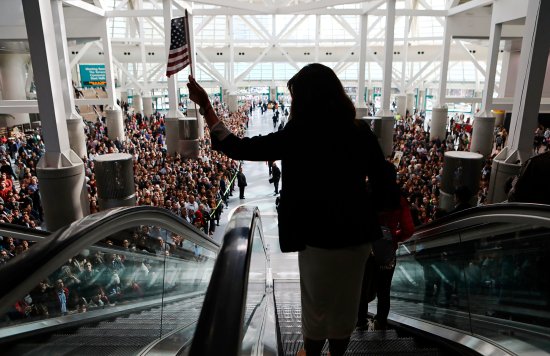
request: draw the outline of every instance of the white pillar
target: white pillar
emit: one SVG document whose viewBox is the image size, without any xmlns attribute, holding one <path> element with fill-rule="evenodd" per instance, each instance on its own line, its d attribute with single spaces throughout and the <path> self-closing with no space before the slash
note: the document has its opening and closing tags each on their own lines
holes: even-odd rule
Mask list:
<svg viewBox="0 0 550 356">
<path fill-rule="evenodd" d="M 502 24 L 500 23 L 496 24 L 492 22 L 490 32 L 488 54 L 487 67 L 481 106 L 484 113 L 479 115 L 484 117 L 492 116 L 491 113 L 493 101 L 493 96 L 498 58 L 500 50 L 500 41 L 502 29 Z"/>
<path fill-rule="evenodd" d="M 65 22 L 62 1 L 52 2 L 52 13 L 54 21 L 56 36 L 56 43 L 61 79 L 61 85 L 63 93 L 63 98 L 65 109 L 65 114 L 67 121 L 67 125 L 70 147 L 80 158 L 87 158 L 86 139 L 84 131 L 84 126 L 83 119 L 80 114 L 75 109 L 74 90 L 72 82 L 72 77 L 68 52 Z"/>
<path fill-rule="evenodd" d="M 500 127 L 504 125 L 504 120 L 506 112 L 503 110 L 494 110 L 491 112 L 493 112 L 495 119 L 495 126 Z"/>
<path fill-rule="evenodd" d="M 513 179 L 519 172 L 521 168 L 521 164 L 517 164 L 517 150 L 515 154 L 509 155 L 509 147 L 504 147 L 500 153 L 494 158 L 491 167 L 491 173 L 487 198 L 487 202 L 491 204 L 503 202 L 507 200 L 506 183 L 509 179 Z"/>
<path fill-rule="evenodd" d="M 238 99 L 237 95 L 233 94 L 229 94 L 226 98 L 227 101 L 226 102 L 228 106 L 229 111 L 232 113 L 237 111 L 238 109 Z"/>
<path fill-rule="evenodd" d="M 383 153 L 385 157 L 390 157 L 392 153 L 393 147 L 393 140 L 394 128 L 395 120 L 393 116 L 387 117 L 368 117 L 367 120 L 372 122 L 373 132 L 377 137 Z"/>
<path fill-rule="evenodd" d="M 124 123 L 122 115 L 122 111 L 119 109 L 106 109 L 106 124 L 108 132 L 108 137 L 112 140 L 116 140 L 123 141 L 125 140 Z"/>
<path fill-rule="evenodd" d="M 98 203 L 100 210 L 104 210 L 116 207 L 135 206 L 136 202 L 133 165 L 133 159 L 132 155 L 124 153 L 111 153 L 96 157 L 95 162 L 95 167 L 98 199 Z"/>
<path fill-rule="evenodd" d="M 441 188 L 440 207 L 448 212 L 454 208 L 453 196 L 454 192 L 459 186 L 467 186 L 470 190 L 472 194 L 472 199 L 470 202 L 474 207 L 476 204 L 476 199 L 479 188 L 479 183 L 481 176 L 481 171 L 483 163 L 483 156 L 480 154 L 462 151 L 446 151 L 444 157 L 443 175 L 442 177 Z"/>
<path fill-rule="evenodd" d="M 145 117 L 150 117 L 152 114 L 153 116 L 153 104 L 152 97 L 148 96 L 144 96 L 142 99 L 143 105 L 143 113 Z"/>
<path fill-rule="evenodd" d="M 415 101 L 415 97 L 413 93 L 408 93 L 406 96 L 406 110 L 408 110 L 410 115 L 413 115 L 414 111 Z"/>
<path fill-rule="evenodd" d="M 445 106 L 444 108 L 432 108 L 432 115 L 430 123 L 430 140 L 434 140 L 438 139 L 443 141 L 446 137 L 447 116 L 448 110 Z"/>
<path fill-rule="evenodd" d="M 178 144 L 179 146 L 179 121 L 184 119 L 183 114 L 178 109 L 179 99 L 178 95 L 177 78 L 175 74 L 167 79 L 169 103 L 169 110 L 165 117 L 166 135 L 165 141 L 167 148 L 167 152 L 169 156 L 174 156 L 175 153 L 179 151 Z M 163 0 L 163 12 L 165 35 L 165 40 L 166 56 L 168 56 L 170 46 L 170 42 L 172 10 L 172 0 Z"/>
<path fill-rule="evenodd" d="M 122 103 L 123 102 L 127 103 L 128 101 L 128 92 L 125 90 L 124 90 L 120 92 L 120 97 L 121 95 L 120 99 Z"/>
<path fill-rule="evenodd" d="M 450 50 L 452 37 L 449 28 L 448 22 L 446 20 L 443 38 L 443 44 L 442 51 L 443 51 L 441 63 L 440 76 L 440 85 L 437 100 L 437 104 L 436 106 L 441 108 L 445 105 L 445 100 L 447 87 L 448 65 L 449 67 Z"/>
<path fill-rule="evenodd" d="M 533 134 L 538 124 L 538 117 L 548 58 L 548 53 L 550 45 L 550 22 L 543 15 L 550 13 L 550 2 L 546 0 L 529 0 L 528 4 L 521 50 L 510 128 L 510 133 L 507 140 L 507 144 L 510 148 L 507 154 L 511 155 L 518 150 L 520 162 L 525 162 L 532 154 Z"/>
<path fill-rule="evenodd" d="M 1 99 L 6 100 L 27 100 L 25 87 L 26 83 L 26 73 L 25 64 L 28 59 L 28 55 L 18 54 L 0 54 L 0 73 L 2 86 L 1 91 L 2 96 Z M 0 126 L 7 127 L 11 127 L 16 125 L 29 124 L 30 120 L 28 113 L 15 113 L 3 116 L 0 112 Z"/>
<path fill-rule="evenodd" d="M 61 76 L 58 64 L 59 60 L 56 50 L 54 24 L 50 0 L 23 0 L 23 9 L 37 93 L 39 109 L 46 152 L 39 161 L 37 167 L 37 174 L 41 188 L 40 195 L 44 209 L 45 223 L 48 230 L 53 231 L 89 214 L 89 206 L 85 185 L 84 164 L 74 151 L 70 150 L 61 84 Z"/>
<path fill-rule="evenodd" d="M 403 117 L 404 119 L 406 112 L 407 106 L 406 102 L 407 100 L 407 96 L 405 95 L 397 95 L 396 97 L 397 113 Z"/>
<path fill-rule="evenodd" d="M 84 131 L 85 127 L 82 119 L 72 119 L 66 121 L 67 125 L 68 134 L 70 142 L 70 146 L 72 150 L 76 153 L 78 157 L 83 158 L 87 158 L 86 140 L 86 136 Z"/>
<path fill-rule="evenodd" d="M 425 101 L 425 97 L 426 93 L 425 90 L 418 90 L 418 105 L 417 110 L 420 111 L 424 111 L 426 107 Z"/>
<path fill-rule="evenodd" d="M 477 102 L 476 101 L 473 105 L 474 113 L 478 113 L 478 115 L 485 115 L 485 113 L 483 113 L 479 110 L 481 110 L 481 103 Z M 474 92 L 474 97 L 477 98 L 482 98 L 483 101 L 483 92 L 476 90 Z"/>
<path fill-rule="evenodd" d="M 139 113 L 143 114 L 143 100 L 141 95 L 139 94 L 134 94 L 133 97 L 133 101 L 134 113 Z"/>
<path fill-rule="evenodd" d="M 470 152 L 479 153 L 486 157 L 490 156 L 492 152 L 494 135 L 495 117 L 488 117 L 476 116 L 473 123 L 472 138 L 470 149 Z"/>
<path fill-rule="evenodd" d="M 179 132 L 178 151 L 183 157 L 188 158 L 198 158 L 199 150 L 199 139 L 198 114 L 195 109 L 187 109 L 187 116 L 179 121 Z"/>
<path fill-rule="evenodd" d="M 391 92 L 392 74 L 393 60 L 394 38 L 395 14 L 396 0 L 388 0 L 386 4 L 387 8 L 385 39 L 385 50 L 383 74 L 383 85 L 381 103 L 381 107 L 379 111 L 376 115 L 378 117 L 388 117 L 393 116 L 390 110 L 390 100 Z"/>
<path fill-rule="evenodd" d="M 365 101 L 365 75 L 366 55 L 367 47 L 368 25 L 368 14 L 363 14 L 361 17 L 360 53 L 359 58 L 359 63 L 358 86 L 356 103 L 356 118 L 362 118 L 363 116 L 367 116 L 368 111 L 364 110 L 367 108 L 367 104 Z"/>
<path fill-rule="evenodd" d="M 277 88 L 275 87 L 271 87 L 269 88 L 270 92 L 270 100 L 275 101 L 277 100 Z"/>
</svg>

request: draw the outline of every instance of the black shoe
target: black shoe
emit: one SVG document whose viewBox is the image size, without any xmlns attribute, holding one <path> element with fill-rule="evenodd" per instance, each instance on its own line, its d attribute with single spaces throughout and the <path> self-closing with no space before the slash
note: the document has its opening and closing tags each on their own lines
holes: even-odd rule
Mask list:
<svg viewBox="0 0 550 356">
<path fill-rule="evenodd" d="M 245 199 L 245 197 L 241 197 L 238 199 Z"/>
</svg>

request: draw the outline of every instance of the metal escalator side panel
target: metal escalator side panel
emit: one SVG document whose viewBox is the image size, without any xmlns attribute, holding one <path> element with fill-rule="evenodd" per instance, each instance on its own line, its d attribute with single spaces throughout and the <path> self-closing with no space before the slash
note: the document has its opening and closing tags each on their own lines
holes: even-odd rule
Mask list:
<svg viewBox="0 0 550 356">
<path fill-rule="evenodd" d="M 486 343 L 481 349 L 512 354 L 530 354 L 550 351 L 550 295 L 548 279 L 541 271 L 547 271 L 550 263 L 547 257 L 550 252 L 550 206 L 534 204 L 498 204 L 465 210 L 419 228 L 412 239 L 400 245 L 397 254 L 397 263 L 392 282 L 391 300 L 391 310 L 397 315 L 451 330 L 476 339 L 472 344 Z M 454 338 L 454 342 L 465 343 L 459 338 Z"/>
<path fill-rule="evenodd" d="M 114 209 L 94 217 L 76 222 L 54 233 L 51 239 L 39 243 L 25 254 L 16 258 L 16 263 L 4 266 L 0 271 L 0 276 L 5 282 L 2 289 L 0 307 L 4 312 L 26 295 L 45 278 L 69 278 L 65 280 L 73 282 L 78 311 L 82 312 L 81 306 L 106 307 L 110 300 L 125 297 L 142 299 L 168 296 L 172 293 L 186 293 L 205 289 L 218 251 L 218 245 L 195 228 L 164 209 L 144 207 Z M 92 277 L 84 288 L 85 266 L 79 275 L 70 275 L 71 261 L 79 260 L 93 263 Z M 144 244 L 135 250 L 122 247 L 121 240 L 133 237 Z M 95 243 L 107 238 L 115 245 L 91 246 Z M 104 297 L 93 295 L 96 284 L 103 289 Z M 131 291 L 129 295 L 119 292 L 123 287 Z M 99 298 L 102 302 L 94 301 L 90 304 L 90 300 Z M 155 251 L 154 241 L 159 244 Z M 68 275 L 59 274 L 68 270 Z M 69 315 L 77 309 L 67 311 Z M 83 297 L 86 292 L 91 294 Z M 165 250 L 160 249 L 161 244 Z"/>
<path fill-rule="evenodd" d="M 264 335 L 273 329 L 265 323 L 270 320 L 266 316 L 267 311 L 266 294 L 269 260 L 265 246 L 258 208 L 250 208 L 242 206 L 237 209 L 228 225 L 224 238 L 224 242 L 215 265 L 205 299 L 190 352 L 189 355 L 212 355 L 217 354 L 232 355 L 253 353 L 262 350 L 269 352 L 271 346 L 267 347 L 263 342 Z"/>
</svg>

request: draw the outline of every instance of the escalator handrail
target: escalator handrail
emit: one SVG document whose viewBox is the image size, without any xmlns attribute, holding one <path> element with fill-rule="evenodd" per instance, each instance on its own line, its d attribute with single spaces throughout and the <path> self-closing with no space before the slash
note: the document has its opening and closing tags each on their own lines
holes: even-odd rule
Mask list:
<svg viewBox="0 0 550 356">
<path fill-rule="evenodd" d="M 243 332 L 243 325 L 247 292 L 249 271 L 255 230 L 259 225 L 263 251 L 269 261 L 262 229 L 258 207 L 253 208 L 241 206 L 234 213 L 227 227 L 224 237 L 224 241 L 215 264 L 206 294 L 189 356 L 206 355 L 239 355 Z"/>
<path fill-rule="evenodd" d="M 51 232 L 43 230 L 40 230 L 19 225 L 6 223 L 0 223 L 0 236 L 7 237 L 5 236 L 12 237 L 18 239 L 36 242 L 40 241 L 49 236 Z"/>
<path fill-rule="evenodd" d="M 536 224 L 540 226 L 545 226 L 550 228 L 550 205 L 527 203 L 498 203 L 466 209 L 446 216 L 424 225 L 419 226 L 409 241 L 413 241 L 427 238 L 478 225 L 493 223 L 509 223 Z"/>
<path fill-rule="evenodd" d="M 49 276 L 65 262 L 87 248 L 115 232 L 132 227 L 150 225 L 157 226 L 185 236 L 190 241 L 215 252 L 219 251 L 219 244 L 206 235 L 191 224 L 163 208 L 143 206 L 125 207 L 111 209 L 85 217 L 52 233 L 50 237 L 39 243 L 0 268 L 0 278 L 3 282 L 0 286 L 0 315 L 32 289 L 41 281 Z"/>
</svg>

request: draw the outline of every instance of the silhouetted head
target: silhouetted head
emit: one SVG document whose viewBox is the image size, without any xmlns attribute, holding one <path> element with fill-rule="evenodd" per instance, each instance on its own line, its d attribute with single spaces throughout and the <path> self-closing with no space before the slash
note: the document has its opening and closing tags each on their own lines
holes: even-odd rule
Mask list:
<svg viewBox="0 0 550 356">
<path fill-rule="evenodd" d="M 301 120 L 306 117 L 310 117 L 317 121 L 331 121 L 331 124 L 342 123 L 352 121 L 355 117 L 355 108 L 351 100 L 346 93 L 340 81 L 332 69 L 324 65 L 317 63 L 313 63 L 305 66 L 295 75 L 288 81 L 287 86 L 290 92 L 292 98 L 291 115 L 292 120 Z"/>
</svg>

